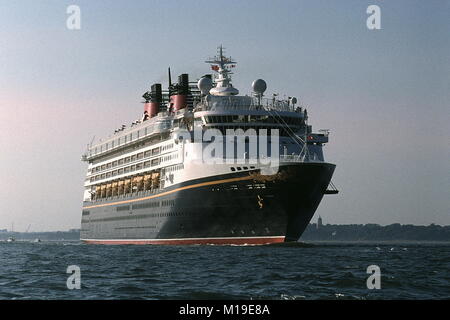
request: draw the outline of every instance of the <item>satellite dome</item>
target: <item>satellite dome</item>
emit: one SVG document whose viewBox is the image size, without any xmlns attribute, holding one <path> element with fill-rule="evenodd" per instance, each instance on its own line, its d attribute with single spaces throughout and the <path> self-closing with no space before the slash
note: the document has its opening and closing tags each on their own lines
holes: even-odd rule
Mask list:
<svg viewBox="0 0 450 320">
<path fill-rule="evenodd" d="M 258 80 L 253 81 L 252 86 L 253 91 L 259 95 L 262 95 L 265 91 L 267 89 L 267 85 L 265 81 L 261 79 L 256 79 Z"/>
<path fill-rule="evenodd" d="M 291 103 L 295 105 L 297 102 L 297 98 L 296 97 L 292 97 L 291 99 Z"/>
<path fill-rule="evenodd" d="M 198 81 L 197 85 L 202 94 L 206 95 L 207 94 L 208 94 L 210 90 L 213 86 L 213 84 L 211 79 L 207 77 L 203 77 Z"/>
</svg>

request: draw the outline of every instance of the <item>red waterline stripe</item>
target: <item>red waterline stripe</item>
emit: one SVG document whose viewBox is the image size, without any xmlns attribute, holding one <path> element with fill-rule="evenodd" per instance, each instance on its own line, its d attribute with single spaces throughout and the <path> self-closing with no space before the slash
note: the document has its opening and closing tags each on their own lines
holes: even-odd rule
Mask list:
<svg viewBox="0 0 450 320">
<path fill-rule="evenodd" d="M 194 239 L 174 239 L 148 240 L 144 239 L 140 240 L 134 240 L 130 239 L 124 240 L 102 240 L 86 239 L 82 239 L 82 241 L 88 244 L 120 245 L 128 244 L 143 245 L 147 244 L 162 245 L 189 245 L 200 244 L 207 245 L 205 244 L 228 245 L 261 245 L 266 244 L 279 243 L 284 242 L 284 236 L 277 237 L 267 237 L 245 238 L 210 238 L 200 239 L 202 238 Z"/>
</svg>

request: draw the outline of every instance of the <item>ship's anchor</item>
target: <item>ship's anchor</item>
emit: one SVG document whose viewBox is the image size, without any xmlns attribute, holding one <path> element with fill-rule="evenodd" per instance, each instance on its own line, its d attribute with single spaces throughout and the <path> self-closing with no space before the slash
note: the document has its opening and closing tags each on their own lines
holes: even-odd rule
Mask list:
<svg viewBox="0 0 450 320">
<path fill-rule="evenodd" d="M 264 199 L 259 195 L 257 195 L 258 201 L 257 200 L 260 209 L 262 209 L 264 205 L 263 202 Z"/>
</svg>

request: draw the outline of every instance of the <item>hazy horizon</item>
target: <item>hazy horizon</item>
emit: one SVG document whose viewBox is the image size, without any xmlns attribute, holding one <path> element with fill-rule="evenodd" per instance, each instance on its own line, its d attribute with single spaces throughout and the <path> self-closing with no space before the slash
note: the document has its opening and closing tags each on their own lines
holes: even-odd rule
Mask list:
<svg viewBox="0 0 450 320">
<path fill-rule="evenodd" d="M 216 53 L 217 46 L 222 44 L 237 63 L 232 83 L 243 94 L 250 93 L 251 81 L 264 78 L 268 84 L 267 95 L 296 96 L 308 109 L 309 121 L 314 130 L 331 129 L 330 142 L 324 148 L 325 159 L 337 165 L 333 181 L 340 191 L 339 195 L 325 196 L 312 221 L 316 222 L 319 215 L 329 224 L 379 224 L 450 225 L 450 1 L 286 1 L 228 1 L 228 8 L 220 2 L 136 1 L 132 2 L 51 1 L 39 2 L 27 0 L 16 2 L 0 0 L 0 121 L 2 132 L 0 139 L 0 229 L 10 229 L 13 222 L 15 231 L 46 231 L 66 230 L 80 227 L 83 187 L 87 166 L 80 158 L 93 137 L 106 137 L 122 124 L 128 124 L 142 116 L 141 96 L 155 81 L 167 86 L 167 67 L 171 67 L 173 77 L 189 72 L 191 80 L 210 72 L 210 66 L 203 61 Z M 81 8 L 81 30 L 68 30 L 66 8 L 73 3 Z M 366 25 L 368 5 L 378 5 L 381 9 L 381 30 L 369 30 Z"/>
</svg>

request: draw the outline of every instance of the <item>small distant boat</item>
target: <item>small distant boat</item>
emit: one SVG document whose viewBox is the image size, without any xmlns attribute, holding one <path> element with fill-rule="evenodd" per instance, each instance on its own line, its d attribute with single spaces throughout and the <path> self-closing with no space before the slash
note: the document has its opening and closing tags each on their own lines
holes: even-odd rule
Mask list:
<svg viewBox="0 0 450 320">
<path fill-rule="evenodd" d="M 36 243 L 40 243 L 42 241 L 38 238 L 37 238 L 32 242 Z"/>
<path fill-rule="evenodd" d="M 10 236 L 7 240 L 8 243 L 15 242 L 16 238 L 15 240 L 14 236 Z M 12 224 L 11 231 L 13 235 L 14 233 L 14 221 Z"/>
</svg>

